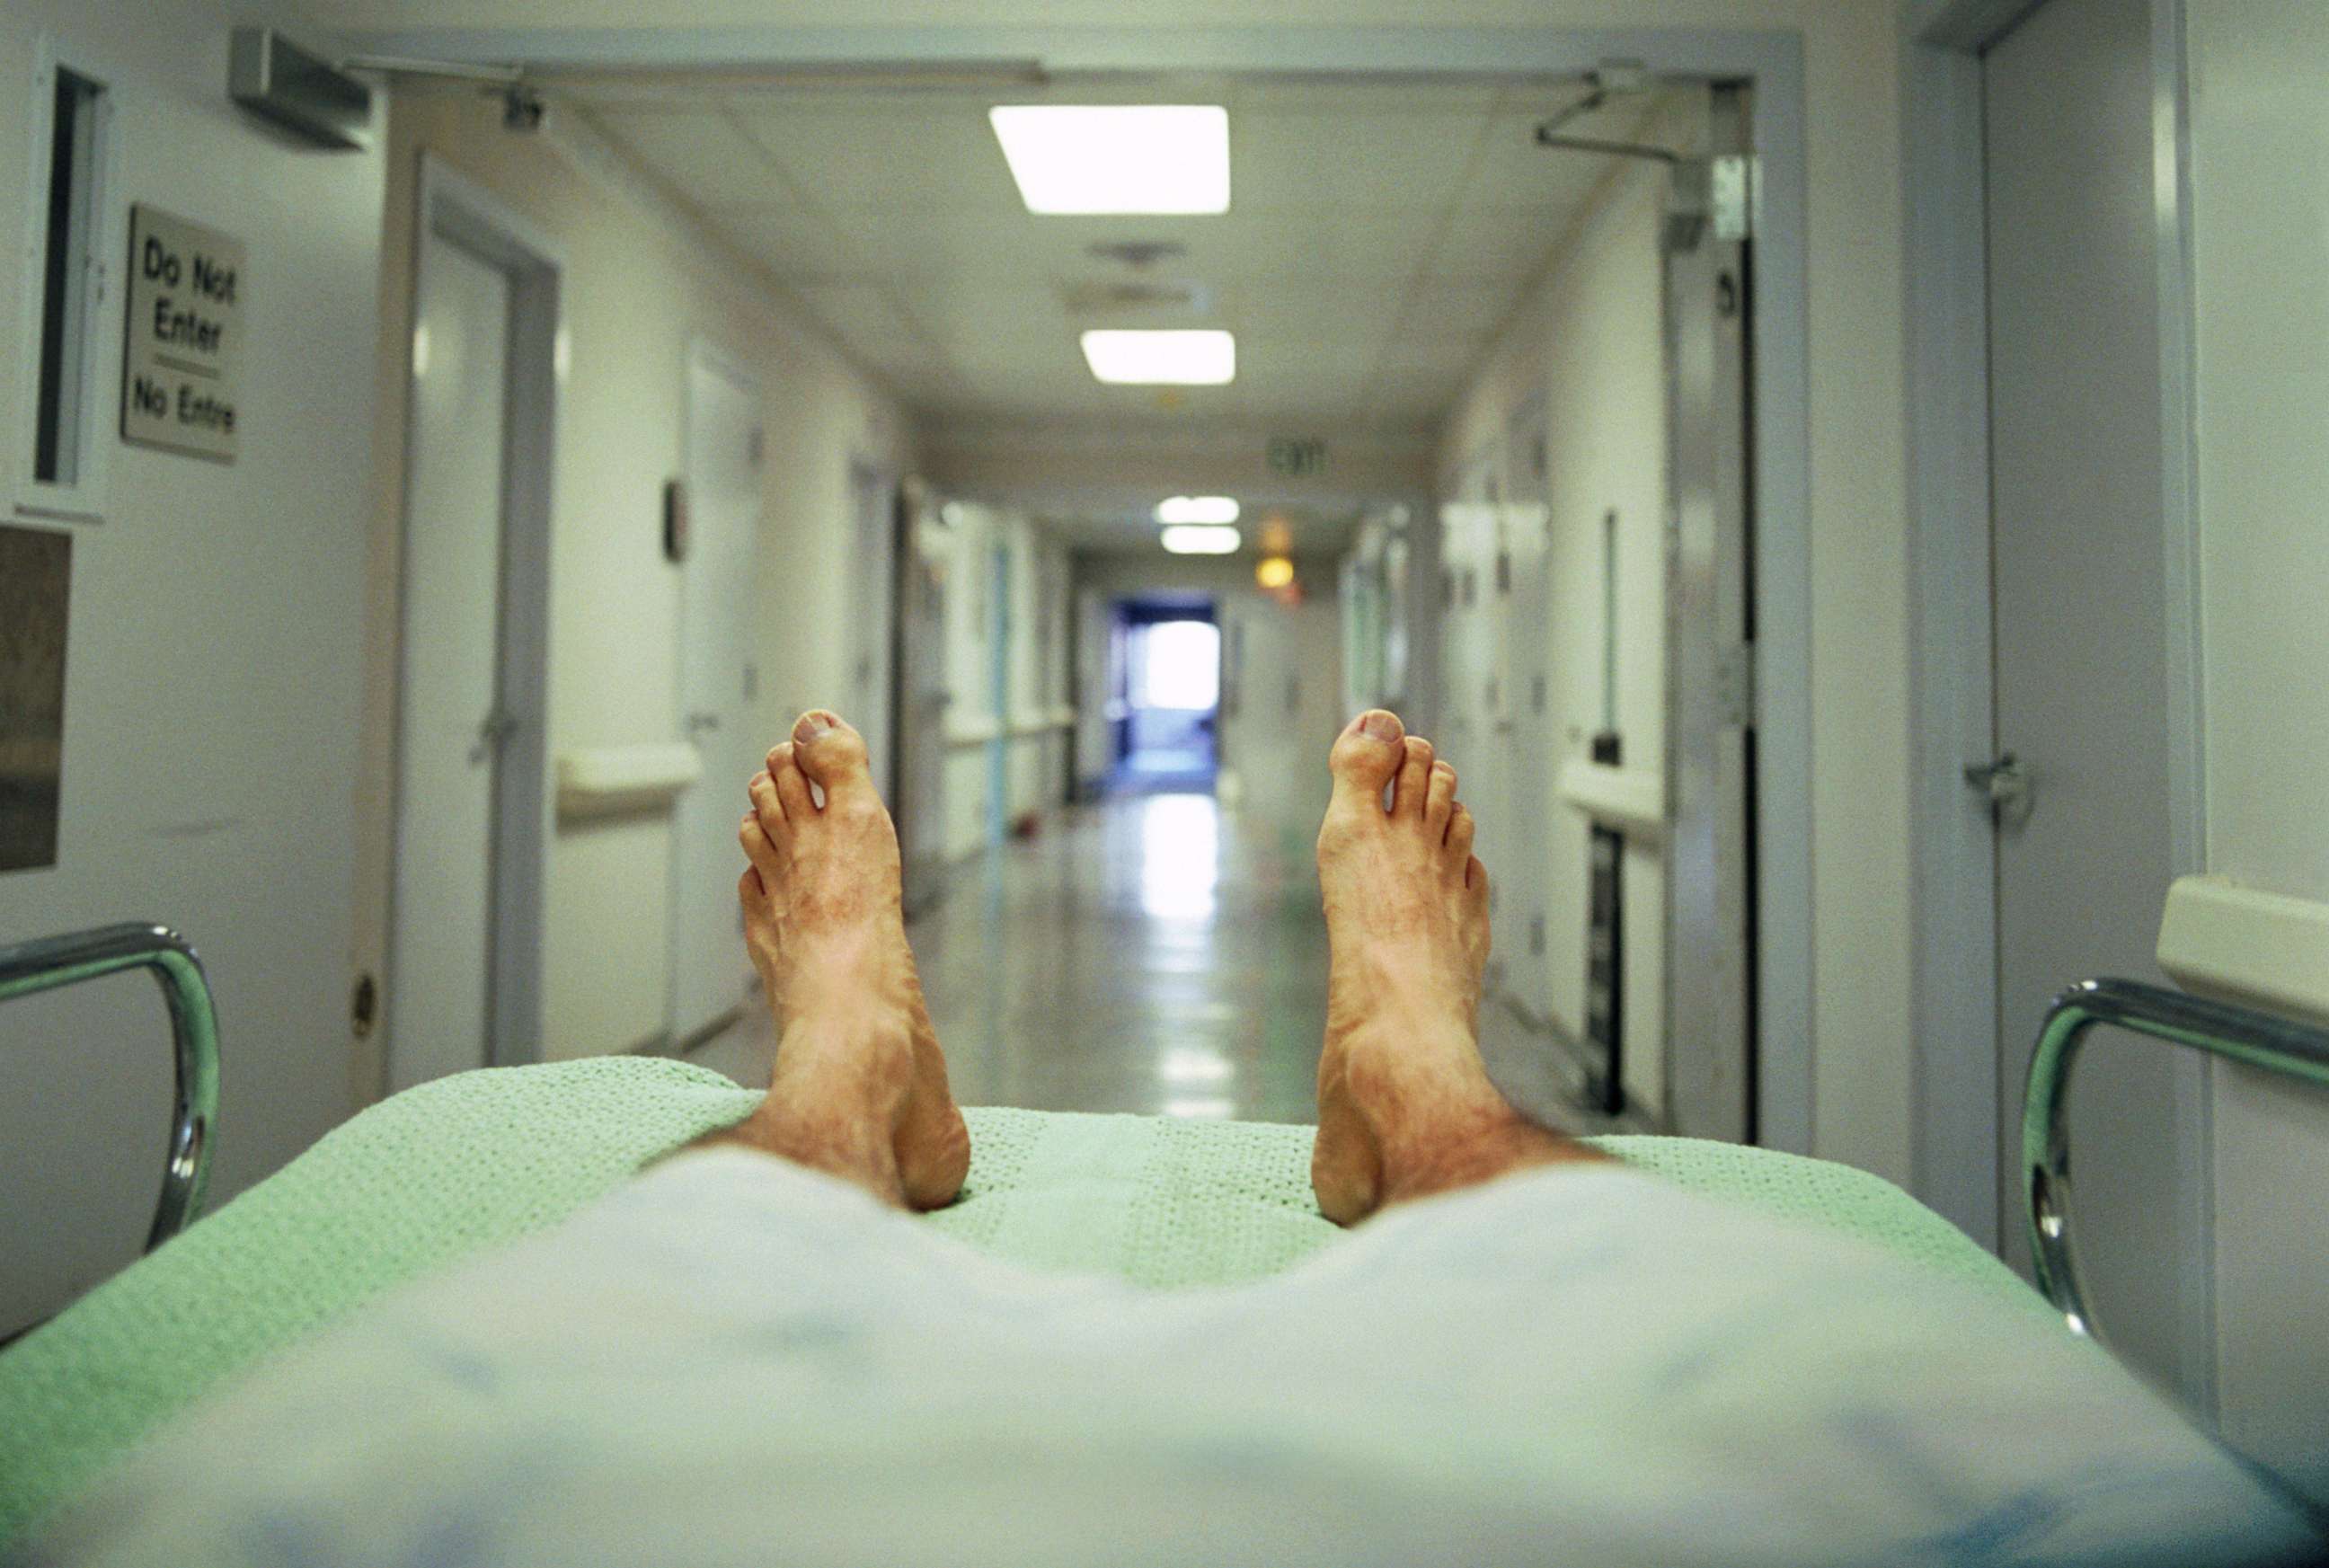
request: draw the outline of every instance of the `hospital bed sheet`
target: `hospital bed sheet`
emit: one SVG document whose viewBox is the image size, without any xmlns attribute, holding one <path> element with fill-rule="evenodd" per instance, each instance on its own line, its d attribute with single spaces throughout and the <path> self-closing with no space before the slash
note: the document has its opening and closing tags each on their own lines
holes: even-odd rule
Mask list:
<svg viewBox="0 0 2329 1568">
<path fill-rule="evenodd" d="M 409 1090 L 353 1118 L 286 1167 L 99 1288 L 0 1355 L 0 1542 L 11 1538 L 173 1414 L 254 1362 L 402 1282 L 559 1222 L 659 1156 L 744 1116 L 758 1098 L 717 1073 L 671 1061 L 624 1057 L 468 1072 Z M 1306 1178 L 1313 1133 L 1309 1127 L 969 1109 L 975 1158 L 962 1201 L 925 1222 L 997 1258 L 1042 1270 L 1109 1275 L 1156 1289 L 1234 1283 L 1271 1275 L 1343 1233 L 1316 1214 Z M 2044 1303 L 1955 1228 L 1881 1178 L 1830 1163 L 1699 1140 L 1613 1137 L 1600 1146 L 1683 1186 L 1842 1230 L 2040 1313 Z"/>
</svg>

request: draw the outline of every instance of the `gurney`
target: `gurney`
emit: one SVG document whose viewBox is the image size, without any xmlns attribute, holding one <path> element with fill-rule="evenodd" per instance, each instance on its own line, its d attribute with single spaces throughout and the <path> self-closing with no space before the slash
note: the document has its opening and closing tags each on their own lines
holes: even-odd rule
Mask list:
<svg viewBox="0 0 2329 1568">
<path fill-rule="evenodd" d="M 204 1183 L 216 1131 L 219 1035 L 201 965 L 184 940 L 163 928 L 127 926 L 0 950 L 0 999 L 143 967 L 157 975 L 168 1000 L 177 1065 L 176 1115 L 147 1254 L 0 1353 L 0 1544 L 22 1533 L 169 1418 L 256 1363 L 409 1280 L 561 1221 L 665 1154 L 744 1116 L 759 1098 L 713 1072 L 660 1058 L 615 1057 L 458 1073 L 397 1094 L 353 1118 L 272 1176 L 204 1217 Z M 975 1161 L 961 1200 L 923 1222 L 995 1257 L 1033 1269 L 1110 1275 L 1154 1290 L 1232 1284 L 1265 1277 L 1335 1242 L 1343 1233 L 1317 1214 L 1308 1184 L 1310 1127 L 969 1108 Z M 1701 1139 L 1619 1136 L 1593 1142 L 1688 1189 L 1854 1235 L 1928 1270 L 2085 1331 L 2070 1242 L 2063 1092 L 2079 1039 L 2098 1022 L 2329 1082 L 2329 1036 L 2265 1015 L 2123 982 L 2093 982 L 2065 994 L 2051 1018 L 2031 1081 L 2028 1185 L 2043 1297 L 1938 1215 L 1881 1177 L 1829 1162 Z"/>
</svg>

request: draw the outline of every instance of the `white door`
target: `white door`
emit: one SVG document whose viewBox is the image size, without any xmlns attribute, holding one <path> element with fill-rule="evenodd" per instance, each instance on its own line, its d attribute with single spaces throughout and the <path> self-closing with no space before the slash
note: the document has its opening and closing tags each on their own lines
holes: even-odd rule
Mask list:
<svg viewBox="0 0 2329 1568">
<path fill-rule="evenodd" d="M 1458 771 L 1460 793 L 1476 822 L 1481 855 L 1493 867 L 1516 853 L 1517 827 L 1509 805 L 1513 734 L 1507 698 L 1506 638 L 1512 565 L 1505 537 L 1508 522 L 1500 505 L 1491 502 L 1453 502 L 1441 507 L 1446 609 L 1442 620 L 1445 685 L 1438 732 L 1429 737 Z M 1485 987 L 1492 996 L 1503 991 L 1516 952 L 1526 950 L 1513 930 L 1513 896 L 1503 877 L 1491 879 L 1492 950 Z"/>
<path fill-rule="evenodd" d="M 2155 981 L 2153 942 L 2172 867 L 2164 517 L 2150 8 L 2113 0 L 2052 0 L 1985 55 L 1996 749 L 2014 757 L 2031 794 L 1998 811 L 1997 874 L 2001 1214 L 2020 1215 L 2019 1107 L 2034 1033 L 2050 997 L 2073 980 L 2107 974 Z M 2198 1206 L 2203 1176 L 2187 1134 L 2198 1116 L 2196 1068 L 2189 1056 L 2103 1037 L 2082 1057 L 2070 1110 L 2082 1277 L 2103 1339 L 2148 1374 L 2191 1394 L 2206 1388 L 2205 1233 Z M 2006 1223 L 2005 1255 L 2026 1270 L 2027 1247 L 2018 1222 Z"/>
<path fill-rule="evenodd" d="M 1332 785 L 1324 762 L 1340 722 L 1339 627 L 1333 606 L 1314 600 L 1292 607 L 1251 594 L 1238 594 L 1221 600 L 1223 672 L 1218 731 L 1220 767 L 1238 779 L 1240 818 L 1248 827 L 1297 858 L 1316 833 Z"/>
<path fill-rule="evenodd" d="M 1509 505 L 1506 535 L 1510 555 L 1506 681 L 1512 729 L 1513 775 L 1506 797 L 1511 820 L 1499 853 L 1511 919 L 1495 940 L 1512 936 L 1505 977 L 1510 996 L 1536 1026 L 1546 1027 L 1553 1018 L 1551 902 L 1555 884 L 1554 787 L 1561 749 L 1551 704 L 1551 592 L 1547 508 L 1542 504 Z"/>
<path fill-rule="evenodd" d="M 416 308 L 398 747 L 398 814 L 391 955 L 391 1090 L 493 1062 L 491 1017 L 495 771 L 500 748 L 496 707 L 512 295 L 507 274 L 431 230 L 422 242 Z"/>
<path fill-rule="evenodd" d="M 935 502 L 924 497 L 902 521 L 902 535 L 897 543 L 900 666 L 896 685 L 901 705 L 896 736 L 896 783 L 891 798 L 902 853 L 904 907 L 910 917 L 930 907 L 943 893 L 947 866 L 946 724 L 948 702 L 947 576 L 951 552 Z"/>
<path fill-rule="evenodd" d="M 1518 712 L 1527 693 L 1515 624 L 1519 560 L 1513 537 L 1517 510 L 1499 501 L 1489 507 L 1481 548 L 1477 626 L 1484 675 L 1481 716 L 1485 735 L 1468 758 L 1450 756 L 1459 771 L 1459 788 L 1476 818 L 1483 859 L 1493 865 L 1512 866 L 1527 855 L 1529 836 L 1540 827 L 1519 804 L 1518 783 L 1532 772 L 1523 753 Z M 1492 950 L 1488 968 L 1488 991 L 1527 1008 L 1529 986 L 1523 977 L 1529 968 L 1530 877 L 1509 873 L 1490 879 Z"/>
<path fill-rule="evenodd" d="M 750 608 L 757 577 L 761 495 L 759 390 L 701 349 L 690 354 L 686 375 L 685 463 L 689 540 L 682 576 L 678 694 L 683 736 L 698 749 L 703 766 L 702 779 L 681 797 L 674 814 L 668 1028 L 673 1041 L 684 1044 L 720 1026 L 746 997 L 751 980 L 734 887 L 742 864 L 734 833 L 747 801 L 745 787 L 774 739 L 757 731 Z"/>
<path fill-rule="evenodd" d="M 892 792 L 893 755 L 891 646 L 894 606 L 893 557 L 898 484 L 888 475 L 860 464 L 852 469 L 854 548 L 853 562 L 856 604 L 851 629 L 853 640 L 851 691 L 844 716 L 858 727 L 867 742 L 872 770 L 886 799 Z"/>
</svg>

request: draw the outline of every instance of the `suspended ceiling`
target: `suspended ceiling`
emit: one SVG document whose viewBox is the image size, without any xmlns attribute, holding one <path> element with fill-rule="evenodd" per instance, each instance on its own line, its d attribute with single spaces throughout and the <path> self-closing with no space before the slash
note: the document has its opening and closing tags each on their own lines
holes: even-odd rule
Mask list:
<svg viewBox="0 0 2329 1568">
<path fill-rule="evenodd" d="M 612 78 L 561 83 L 561 98 L 773 276 L 856 357 L 934 425 L 1070 426 L 1130 431 L 1288 429 L 1413 432 L 1433 425 L 1610 169 L 1611 158 L 1536 147 L 1534 125 L 1580 95 L 1575 83 L 1514 86 L 1230 79 L 1123 82 L 749 82 Z M 1230 109 L 1233 208 L 1218 218 L 1036 217 L 1023 208 L 985 116 L 995 102 L 1221 102 Z M 1224 326 L 1238 334 L 1238 379 L 1226 388 L 1104 388 L 1086 370 L 1075 335 L 1093 326 Z M 1630 136 L 1654 106 L 1637 98 L 1576 123 L 1586 135 Z"/>
</svg>

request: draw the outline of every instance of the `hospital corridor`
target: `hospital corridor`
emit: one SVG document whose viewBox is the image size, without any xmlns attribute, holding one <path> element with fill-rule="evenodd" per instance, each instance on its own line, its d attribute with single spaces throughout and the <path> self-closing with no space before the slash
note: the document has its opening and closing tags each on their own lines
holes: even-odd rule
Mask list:
<svg viewBox="0 0 2329 1568">
<path fill-rule="evenodd" d="M 0 392 L 0 1562 L 2267 1563 L 2329 1561 L 2329 10 L 2312 0 L 1598 0 L 1022 7 L 851 0 L 0 0 L 0 301 L 15 301 Z"/>
</svg>

